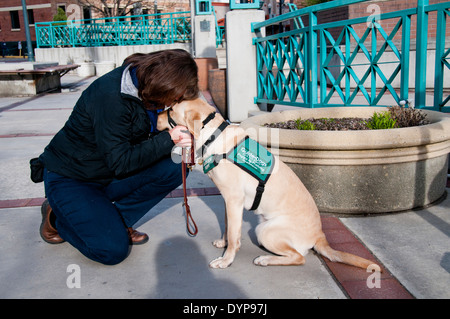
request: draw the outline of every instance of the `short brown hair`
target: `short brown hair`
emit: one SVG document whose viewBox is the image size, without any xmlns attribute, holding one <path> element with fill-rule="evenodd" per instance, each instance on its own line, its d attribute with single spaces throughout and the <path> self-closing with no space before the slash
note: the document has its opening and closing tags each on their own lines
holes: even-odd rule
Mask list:
<svg viewBox="0 0 450 319">
<path fill-rule="evenodd" d="M 180 49 L 159 51 L 146 54 L 140 53 L 133 54 L 125 59 L 124 64 L 136 67 L 136 74 L 138 81 L 138 93 L 144 104 L 147 109 L 155 109 L 170 105 L 176 102 L 180 102 L 184 100 L 192 100 L 198 97 L 198 70 L 197 65 L 192 57 L 187 51 Z"/>
</svg>

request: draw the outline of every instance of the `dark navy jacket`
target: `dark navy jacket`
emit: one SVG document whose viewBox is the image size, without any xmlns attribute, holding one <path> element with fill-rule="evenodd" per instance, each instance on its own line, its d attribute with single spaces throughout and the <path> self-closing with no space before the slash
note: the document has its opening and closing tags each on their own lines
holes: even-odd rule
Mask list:
<svg viewBox="0 0 450 319">
<path fill-rule="evenodd" d="M 121 66 L 96 80 L 82 93 L 65 125 L 54 137 L 39 158 L 47 169 L 61 175 L 80 180 L 107 184 L 115 178 L 124 178 L 149 166 L 156 161 L 169 154 L 174 145 L 168 132 L 162 132 L 157 134 L 151 133 L 151 125 L 148 114 L 137 94 L 137 89 L 133 84 L 127 66 Z"/>
</svg>

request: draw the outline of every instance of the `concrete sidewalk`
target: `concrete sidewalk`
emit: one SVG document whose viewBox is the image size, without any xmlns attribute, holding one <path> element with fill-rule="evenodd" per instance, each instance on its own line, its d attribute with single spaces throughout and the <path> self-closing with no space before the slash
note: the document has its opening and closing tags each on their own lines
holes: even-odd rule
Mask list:
<svg viewBox="0 0 450 319">
<path fill-rule="evenodd" d="M 82 79 L 72 75 L 62 77 L 63 87 L 62 93 L 48 93 L 32 97 L 0 98 L 0 249 L 0 298 L 219 298 L 265 299 L 366 298 L 450 298 L 450 199 L 443 199 L 440 203 L 426 209 L 390 215 L 371 217 L 349 217 L 323 216 L 324 229 L 332 246 L 376 260 L 384 265 L 385 271 L 379 276 L 379 287 L 370 288 L 378 279 L 368 272 L 345 265 L 331 263 L 312 252 L 306 256 L 306 264 L 302 266 L 274 267 L 256 267 L 252 262 L 254 258 L 266 252 L 258 246 L 254 230 L 258 219 L 252 212 L 245 212 L 242 233 L 242 247 L 231 267 L 224 270 L 209 269 L 208 262 L 224 252 L 213 247 L 210 243 L 221 236 L 224 226 L 224 203 L 212 182 L 200 171 L 193 171 L 188 178 L 189 202 L 193 216 L 199 228 L 199 235 L 194 238 L 187 236 L 180 191 L 175 191 L 147 214 L 135 227 L 151 236 L 148 244 L 132 247 L 129 257 L 117 266 L 105 266 L 89 260 L 68 244 L 49 245 L 40 238 L 38 230 L 41 221 L 40 208 L 44 195 L 43 183 L 33 184 L 29 178 L 29 159 L 39 155 L 55 133 L 63 126 L 81 92 L 96 78 Z M 79 283 L 80 288 L 69 288 Z"/>
</svg>

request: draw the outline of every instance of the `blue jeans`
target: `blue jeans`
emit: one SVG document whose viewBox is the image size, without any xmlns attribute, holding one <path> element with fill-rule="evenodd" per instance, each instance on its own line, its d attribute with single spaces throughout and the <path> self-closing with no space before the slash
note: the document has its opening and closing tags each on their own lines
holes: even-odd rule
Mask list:
<svg viewBox="0 0 450 319">
<path fill-rule="evenodd" d="M 113 265 L 121 262 L 128 256 L 130 242 L 126 228 L 131 227 L 153 207 L 174 189 L 182 184 L 181 164 L 175 164 L 170 157 L 161 160 L 145 170 L 121 180 L 116 179 L 106 186 L 101 184 L 76 180 L 59 175 L 46 169 L 44 173 L 44 182 L 46 195 L 56 217 L 55 225 L 60 236 L 76 248 L 87 257 L 95 261 L 109 265 Z"/>
</svg>

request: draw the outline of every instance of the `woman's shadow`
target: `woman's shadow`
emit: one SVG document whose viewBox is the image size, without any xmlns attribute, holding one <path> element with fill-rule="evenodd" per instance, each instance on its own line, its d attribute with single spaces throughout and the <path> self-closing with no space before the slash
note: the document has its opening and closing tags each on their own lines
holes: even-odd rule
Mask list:
<svg viewBox="0 0 450 319">
<path fill-rule="evenodd" d="M 179 236 L 175 236 L 163 242 L 158 249 L 156 254 L 157 262 L 157 270 L 158 282 L 156 292 L 149 298 L 194 299 L 205 299 L 226 298 L 230 299 L 243 298 L 247 298 L 243 291 L 235 284 L 226 280 L 216 278 L 213 269 L 209 268 L 208 262 L 199 249 L 196 243 L 190 238 Z"/>
</svg>

